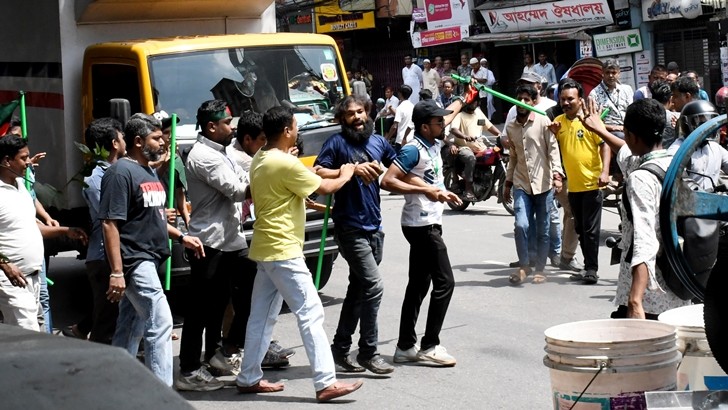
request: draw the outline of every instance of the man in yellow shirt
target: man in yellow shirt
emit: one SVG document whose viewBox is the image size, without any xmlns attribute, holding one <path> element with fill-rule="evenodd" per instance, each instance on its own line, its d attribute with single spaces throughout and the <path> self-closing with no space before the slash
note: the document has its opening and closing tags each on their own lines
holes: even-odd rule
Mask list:
<svg viewBox="0 0 728 410">
<path fill-rule="evenodd" d="M 291 111 L 283 107 L 272 107 L 263 117 L 263 131 L 267 138 L 267 144 L 255 154 L 250 167 L 250 187 L 257 218 L 248 257 L 258 263 L 258 273 L 255 280 L 245 341 L 245 354 L 236 383 L 239 393 L 265 393 L 283 391 L 284 383 L 271 383 L 263 379 L 261 364 L 270 344 L 273 328 L 284 299 L 296 317 L 303 342 L 312 368 L 317 401 L 323 402 L 348 394 L 360 388 L 363 382 L 343 383 L 337 381 L 334 361 L 323 326 L 324 310 L 303 257 L 305 213 L 304 200 L 314 192 L 325 195 L 335 192 L 351 179 L 356 165 L 348 164 L 341 166 L 337 179 L 322 179 L 287 152 L 295 144 L 297 137 L 297 122 Z"/>
<path fill-rule="evenodd" d="M 559 143 L 564 169 L 569 181 L 568 199 L 573 212 L 576 230 L 585 262 L 585 274 L 577 273 L 570 276 L 572 280 L 582 281 L 586 284 L 595 284 L 598 280 L 598 257 L 602 203 L 602 193 L 599 188 L 609 183 L 609 164 L 611 151 L 598 135 L 585 128 L 578 116 L 584 106 L 583 89 L 579 83 L 570 79 L 565 81 L 560 88 L 559 103 L 564 113 L 555 118 L 550 128 Z"/>
</svg>

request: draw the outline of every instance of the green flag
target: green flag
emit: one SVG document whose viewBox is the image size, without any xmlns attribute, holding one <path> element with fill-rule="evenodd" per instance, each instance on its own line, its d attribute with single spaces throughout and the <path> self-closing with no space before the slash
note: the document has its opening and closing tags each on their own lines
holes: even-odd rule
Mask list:
<svg viewBox="0 0 728 410">
<path fill-rule="evenodd" d="M 19 106 L 20 102 L 19 100 L 13 100 L 4 104 L 0 104 L 0 136 L 7 134 L 9 129 L 12 116 L 17 107 Z"/>
</svg>

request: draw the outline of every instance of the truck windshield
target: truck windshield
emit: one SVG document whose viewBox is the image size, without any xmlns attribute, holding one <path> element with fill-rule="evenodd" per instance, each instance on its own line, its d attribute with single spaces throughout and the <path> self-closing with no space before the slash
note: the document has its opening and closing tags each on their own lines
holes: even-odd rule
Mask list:
<svg viewBox="0 0 728 410">
<path fill-rule="evenodd" d="M 178 130 L 180 136 L 195 136 L 196 112 L 202 102 L 212 99 L 221 99 L 227 102 L 234 117 L 246 111 L 265 113 L 270 107 L 282 105 L 290 107 L 294 111 L 299 127 L 321 127 L 330 125 L 333 118 L 333 107 L 344 95 L 336 52 L 331 46 L 299 46 L 232 48 L 149 57 L 152 83 L 155 94 L 155 106 L 170 113 L 176 113 L 180 119 Z"/>
</svg>

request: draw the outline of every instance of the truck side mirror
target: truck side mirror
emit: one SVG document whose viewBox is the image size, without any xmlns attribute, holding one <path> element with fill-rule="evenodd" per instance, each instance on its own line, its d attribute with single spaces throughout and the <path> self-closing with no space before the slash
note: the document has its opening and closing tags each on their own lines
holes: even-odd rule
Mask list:
<svg viewBox="0 0 728 410">
<path fill-rule="evenodd" d="M 129 100 L 121 98 L 116 98 L 109 100 L 110 108 L 109 112 L 111 117 L 119 121 L 123 125 L 125 125 L 131 115 L 130 103 Z"/>
</svg>

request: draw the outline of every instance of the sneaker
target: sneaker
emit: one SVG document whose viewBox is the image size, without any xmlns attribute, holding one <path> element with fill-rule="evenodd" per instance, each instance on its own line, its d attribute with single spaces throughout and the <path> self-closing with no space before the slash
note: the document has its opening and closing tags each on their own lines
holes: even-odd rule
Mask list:
<svg viewBox="0 0 728 410">
<path fill-rule="evenodd" d="M 577 261 L 576 257 L 575 257 L 570 260 L 568 260 L 561 258 L 560 262 L 559 263 L 559 268 L 563 270 L 568 270 L 576 272 L 579 272 L 584 269 L 584 266 Z"/>
<path fill-rule="evenodd" d="M 456 362 L 456 359 L 448 353 L 444 347 L 440 345 L 437 345 L 425 350 L 421 350 L 416 354 L 420 362 L 429 363 L 441 366 L 455 366 Z"/>
<path fill-rule="evenodd" d="M 394 367 L 385 361 L 381 356 L 377 354 L 372 357 L 368 359 L 364 360 L 357 358 L 357 363 L 373 373 L 378 374 L 388 374 L 394 372 Z"/>
<path fill-rule="evenodd" d="M 560 256 L 557 254 L 555 255 L 550 256 L 550 263 L 552 267 L 560 268 Z"/>
<path fill-rule="evenodd" d="M 290 364 L 288 358 L 284 355 L 275 352 L 269 348 L 265 355 L 261 365 L 264 368 L 278 368 L 287 366 Z"/>
<path fill-rule="evenodd" d="M 218 349 L 213 357 L 209 360 L 209 365 L 217 370 L 217 375 L 235 375 L 237 376 L 240 370 L 240 366 L 242 361 L 242 355 L 239 353 L 235 353 L 229 356 L 224 355 L 221 349 Z"/>
<path fill-rule="evenodd" d="M 420 349 L 418 345 L 414 345 L 412 348 L 405 350 L 400 349 L 397 345 L 393 359 L 394 363 L 408 363 L 421 361 L 418 357 L 418 353 Z"/>
<path fill-rule="evenodd" d="M 295 354 L 295 351 L 291 349 L 287 348 L 285 348 L 279 345 L 277 340 L 272 340 L 269 347 L 269 350 L 277 354 L 286 358 L 289 358 Z"/>
<path fill-rule="evenodd" d="M 212 391 L 220 389 L 224 387 L 224 383 L 215 378 L 203 367 L 202 367 L 186 375 L 181 373 L 175 381 L 174 386 L 179 391 Z"/>
</svg>

